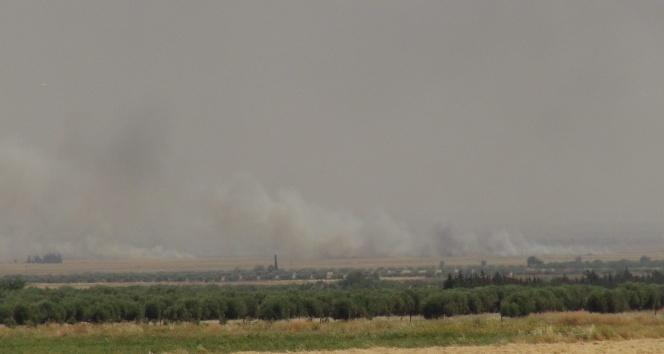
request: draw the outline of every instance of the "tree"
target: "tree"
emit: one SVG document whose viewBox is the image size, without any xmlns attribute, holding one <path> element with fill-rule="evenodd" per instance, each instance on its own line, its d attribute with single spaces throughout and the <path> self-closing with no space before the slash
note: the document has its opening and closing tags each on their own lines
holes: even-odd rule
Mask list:
<svg viewBox="0 0 664 354">
<path fill-rule="evenodd" d="M 467 314 L 469 310 L 468 309 L 468 304 L 467 297 L 463 293 L 455 292 L 444 292 L 441 299 L 442 301 L 442 306 L 443 314 L 448 317 L 458 315 Z"/>
<path fill-rule="evenodd" d="M 536 311 L 536 304 L 533 295 L 530 291 L 519 291 L 508 296 L 502 301 L 500 307 L 502 312 L 503 307 L 507 306 L 507 311 L 512 313 L 508 317 L 522 316 L 526 316 Z"/>
<path fill-rule="evenodd" d="M 225 317 L 226 304 L 223 300 L 209 297 L 202 301 L 202 319 L 209 320 L 214 319 L 218 320 L 223 321 Z"/>
<path fill-rule="evenodd" d="M 437 294 L 427 298 L 424 302 L 422 306 L 422 315 L 427 319 L 433 319 L 438 318 L 442 316 L 444 312 L 443 307 L 443 299 L 441 294 Z"/>
<path fill-rule="evenodd" d="M 349 298 L 343 298 L 338 300 L 333 303 L 333 309 L 332 316 L 334 319 L 349 320 L 356 317 L 357 312 L 354 304 Z"/>
<path fill-rule="evenodd" d="M 9 326 L 13 326 L 15 323 L 13 317 L 12 309 L 8 306 L 4 305 L 0 305 L 0 324 L 3 324 Z"/>
<path fill-rule="evenodd" d="M 534 256 L 531 256 L 527 258 L 527 266 L 531 268 L 542 266 L 544 263 L 543 261 L 538 258 Z"/>
<path fill-rule="evenodd" d="M 14 306 L 13 311 L 13 319 L 16 324 L 21 325 L 27 324 L 32 321 L 33 313 L 31 308 L 27 304 L 19 303 Z"/>
<path fill-rule="evenodd" d="M 60 323 L 64 322 L 66 314 L 65 309 L 60 305 L 48 300 L 44 300 L 36 305 L 36 314 L 35 319 L 37 323 L 41 323 L 54 322 Z"/>
<path fill-rule="evenodd" d="M 602 290 L 595 290 L 589 295 L 587 299 L 585 308 L 590 312 L 594 312 L 603 313 L 607 312 L 607 304 L 606 300 L 607 296 L 604 294 L 608 291 Z"/>
<path fill-rule="evenodd" d="M 9 277 L 4 279 L 0 280 L 0 290 L 4 290 L 13 291 L 20 290 L 24 288 L 27 282 L 20 277 Z"/>
<path fill-rule="evenodd" d="M 619 289 L 612 291 L 606 291 L 604 294 L 606 299 L 607 311 L 611 313 L 617 313 L 622 312 L 629 309 L 629 306 L 625 294 L 621 289 Z"/>
<path fill-rule="evenodd" d="M 505 303 L 501 303 L 500 309 L 500 313 L 501 317 L 516 317 L 521 316 L 520 310 L 518 305 L 512 302 L 503 302 Z"/>
<path fill-rule="evenodd" d="M 161 305 L 159 301 L 153 300 L 152 300 L 145 304 L 144 317 L 144 318 L 150 322 L 157 322 L 161 321 L 162 317 Z"/>
<path fill-rule="evenodd" d="M 379 280 L 378 275 L 374 273 L 374 274 L 367 275 L 361 271 L 352 271 L 346 275 L 345 279 L 340 282 L 341 288 L 371 288 L 376 286 Z"/>
<path fill-rule="evenodd" d="M 308 297 L 303 300 L 302 306 L 305 313 L 307 317 L 311 319 L 323 316 L 323 308 L 321 302 L 314 298 L 310 298 Z"/>
<path fill-rule="evenodd" d="M 409 316 L 409 321 L 412 321 L 412 316 L 418 312 L 420 308 L 420 295 L 414 291 L 410 289 L 403 291 L 402 298 L 403 296 L 406 308 L 406 310 Z"/>
<path fill-rule="evenodd" d="M 91 322 L 98 323 L 109 322 L 114 319 L 114 312 L 112 307 L 108 303 L 104 302 L 98 302 L 90 307 L 88 311 L 88 317 Z"/>
<path fill-rule="evenodd" d="M 278 320 L 289 318 L 288 303 L 284 298 L 280 297 L 267 297 L 264 301 L 259 308 L 259 318 L 265 320 L 273 321 Z"/>
<path fill-rule="evenodd" d="M 234 297 L 227 300 L 226 305 L 227 305 L 225 314 L 225 318 L 230 319 L 234 319 L 245 318 L 247 311 L 245 302 L 235 297 Z"/>
</svg>

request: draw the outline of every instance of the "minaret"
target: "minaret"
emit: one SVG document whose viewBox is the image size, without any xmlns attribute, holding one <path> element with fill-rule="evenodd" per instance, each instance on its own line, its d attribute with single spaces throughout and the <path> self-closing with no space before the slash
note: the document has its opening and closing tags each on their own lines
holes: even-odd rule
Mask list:
<svg viewBox="0 0 664 354">
<path fill-rule="evenodd" d="M 274 258 L 274 270 L 278 270 L 278 267 L 277 256 L 275 253 Z"/>
</svg>

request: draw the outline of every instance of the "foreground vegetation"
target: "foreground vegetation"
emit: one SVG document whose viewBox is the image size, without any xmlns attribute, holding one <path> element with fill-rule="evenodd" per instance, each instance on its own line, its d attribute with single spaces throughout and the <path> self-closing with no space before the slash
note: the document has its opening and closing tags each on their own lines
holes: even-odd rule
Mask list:
<svg viewBox="0 0 664 354">
<path fill-rule="evenodd" d="M 95 353 L 230 352 L 247 350 L 266 351 L 283 351 L 387 347 L 422 347 L 437 346 L 501 344 L 511 342 L 539 343 L 546 342 L 568 342 L 615 339 L 664 338 L 664 318 L 649 313 L 593 314 L 583 312 L 542 314 L 519 318 L 503 319 L 496 315 L 475 315 L 427 321 L 417 318 L 411 322 L 405 319 L 391 318 L 379 318 L 372 320 L 335 321 L 323 323 L 317 321 L 299 320 L 269 322 L 265 321 L 231 321 L 225 324 L 218 323 L 155 325 L 130 323 L 114 324 L 82 324 L 68 325 L 51 324 L 32 327 L 0 328 L 0 352 L 13 353 Z"/>
<path fill-rule="evenodd" d="M 664 297 L 664 286 L 655 284 L 627 283 L 611 288 L 588 285 L 534 286 L 510 285 L 447 289 L 430 285 L 414 287 L 392 282 L 381 281 L 358 272 L 337 283 L 323 283 L 294 286 L 232 288 L 215 286 L 201 286 L 97 287 L 86 289 L 61 288 L 57 289 L 24 288 L 20 280 L 0 282 L 0 323 L 8 326 L 53 323 L 73 323 L 84 322 L 101 323 L 130 321 L 160 323 L 216 321 L 259 319 L 273 321 L 285 319 L 302 318 L 325 320 L 329 318 L 345 320 L 383 316 L 422 316 L 428 319 L 472 314 L 497 313 L 509 317 L 527 316 L 532 313 L 587 310 L 591 312 L 612 313 L 640 310 L 657 311 L 662 305 Z"/>
</svg>

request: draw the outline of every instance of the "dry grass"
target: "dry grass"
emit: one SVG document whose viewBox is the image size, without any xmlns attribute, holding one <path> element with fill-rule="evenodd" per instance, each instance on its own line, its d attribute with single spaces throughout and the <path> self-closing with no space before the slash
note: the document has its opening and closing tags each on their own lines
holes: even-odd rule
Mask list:
<svg viewBox="0 0 664 354">
<path fill-rule="evenodd" d="M 364 349 L 352 349 L 340 351 L 308 351 L 302 353 L 313 354 L 339 354 L 343 353 L 358 354 L 432 354 L 436 353 L 447 354 L 490 353 L 512 354 L 523 353 L 539 354 L 550 353 L 572 353 L 585 354 L 590 353 L 619 354 L 638 353 L 642 354 L 651 353 L 664 353 L 664 339 L 639 339 L 637 340 L 584 342 L 568 343 L 541 343 L 537 344 L 523 343 L 513 343 L 501 345 L 436 347 L 422 348 L 388 348 L 380 347 Z M 246 354 L 251 354 L 259 352 L 242 352 Z"/>
<path fill-rule="evenodd" d="M 184 281 L 136 282 L 113 282 L 77 283 L 32 283 L 27 286 L 31 287 L 45 289 L 55 289 L 63 287 L 71 287 L 77 289 L 87 289 L 97 286 L 110 286 L 117 287 L 140 286 L 168 285 L 171 286 L 213 285 L 224 286 L 274 286 L 297 285 L 322 282 L 327 283 L 333 283 L 339 281 L 338 279 L 284 279 L 282 280 L 248 280 L 221 282 Z M 420 276 L 404 277 L 385 277 L 384 280 L 391 281 L 404 281 L 425 280 L 425 277 Z"/>
<path fill-rule="evenodd" d="M 322 282 L 329 283 L 339 281 L 335 279 L 310 280 L 306 279 L 288 279 L 286 280 L 257 280 L 253 281 L 249 280 L 221 282 L 174 281 L 144 282 L 106 282 L 84 283 L 29 283 L 28 287 L 44 289 L 55 289 L 65 287 L 71 287 L 77 289 L 88 289 L 97 286 L 128 287 L 131 286 L 153 286 L 158 285 L 181 286 L 211 285 L 226 286 L 271 286 L 300 285 L 310 283 L 315 283 Z"/>
<path fill-rule="evenodd" d="M 44 264 L 0 263 L 0 275 L 15 274 L 32 274 L 36 275 L 57 274 L 68 274 L 90 272 L 128 273 L 133 272 L 174 272 L 231 270 L 237 268 L 250 269 L 257 265 L 271 265 L 271 258 L 227 258 L 163 259 L 126 259 L 104 260 L 68 259 L 62 264 Z M 281 258 L 280 265 L 285 269 L 318 268 L 371 268 L 392 266 L 397 267 L 412 267 L 437 265 L 442 258 L 432 257 L 394 257 L 392 258 L 361 258 L 339 259 L 293 259 Z M 478 264 L 483 260 L 495 265 L 510 265 L 525 264 L 526 256 L 503 257 L 487 256 L 476 256 L 452 257 L 443 257 L 447 265 L 454 266 L 460 266 Z M 664 259 L 664 251 L 657 251 L 645 250 L 604 255 L 584 256 L 585 261 L 598 259 L 606 261 L 624 259 L 636 260 L 644 254 L 654 259 Z M 550 255 L 540 257 L 546 261 L 568 261 L 575 258 L 569 255 Z"/>
<path fill-rule="evenodd" d="M 96 324 L 81 323 L 75 324 L 50 324 L 33 327 L 23 326 L 14 328 L 0 327 L 0 338 L 18 335 L 45 337 L 78 336 L 94 335 L 119 336 L 138 334 L 151 334 L 175 332 L 180 336 L 213 334 L 218 335 L 247 335 L 255 333 L 288 334 L 314 332 L 334 335 L 341 334 L 399 332 L 425 333 L 443 330 L 451 330 L 462 334 L 472 332 L 488 332 L 502 330 L 518 333 L 519 342 L 552 342 L 590 340 L 664 338 L 664 319 L 662 315 L 654 316 L 652 312 L 634 312 L 618 314 L 594 314 L 580 311 L 574 312 L 535 314 L 525 318 L 502 319 L 496 314 L 461 316 L 438 320 L 425 320 L 421 317 L 413 317 L 412 322 L 407 318 L 391 317 L 379 317 L 372 319 L 359 319 L 351 321 L 339 321 L 321 322 L 317 320 L 299 319 L 272 322 L 256 320 L 250 321 L 234 320 L 223 324 L 213 321 L 199 325 L 191 323 L 184 323 L 165 325 L 126 323 Z"/>
<path fill-rule="evenodd" d="M 196 259 L 127 259 L 105 260 L 66 260 L 61 264 L 35 264 L 13 263 L 0 263 L 0 275 L 15 274 L 32 274 L 36 275 L 57 274 L 69 274 L 89 272 L 121 273 L 142 272 L 191 272 L 229 270 L 237 268 L 250 269 L 257 265 L 271 265 L 271 258 L 198 258 Z M 280 259 L 281 268 L 288 269 L 315 268 L 371 268 L 384 266 L 407 267 L 427 266 L 438 265 L 439 258 L 354 258 L 352 259 L 314 259 L 304 260 Z"/>
<path fill-rule="evenodd" d="M 573 313 L 553 313 L 534 315 L 524 318 L 502 320 L 496 315 L 461 316 L 447 319 L 435 320 L 387 318 L 365 319 L 324 323 L 318 321 L 298 320 L 270 322 L 258 321 L 232 321 L 223 325 L 218 323 L 158 325 L 136 324 L 132 323 L 95 325 L 89 324 L 61 325 L 46 325 L 35 327 L 0 328 L 0 343 L 12 344 L 17 352 L 38 352 L 41 347 L 68 353 L 84 344 L 90 353 L 105 352 L 103 343 L 113 343 L 115 352 L 144 353 L 149 349 L 158 352 L 198 353 L 203 346 L 210 353 L 243 350 L 279 350 L 284 351 L 334 349 L 357 353 L 406 353 L 437 352 L 461 353 L 480 352 L 497 353 L 636 352 L 649 353 L 656 348 L 664 349 L 664 317 L 645 312 L 618 314 L 594 314 L 577 312 Z M 393 349 L 388 347 L 419 348 L 415 349 Z"/>
</svg>

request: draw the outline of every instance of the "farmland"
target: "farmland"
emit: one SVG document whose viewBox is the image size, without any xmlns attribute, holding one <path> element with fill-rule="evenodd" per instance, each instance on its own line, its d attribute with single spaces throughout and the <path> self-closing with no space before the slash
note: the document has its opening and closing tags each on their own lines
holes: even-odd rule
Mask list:
<svg viewBox="0 0 664 354">
<path fill-rule="evenodd" d="M 143 267 L 130 270 L 123 261 L 66 261 L 62 264 L 13 264 L 0 279 L 0 352 L 24 353 L 41 352 L 109 352 L 136 353 L 155 352 L 316 351 L 356 349 L 370 353 L 385 347 L 387 352 L 408 353 L 409 348 L 432 348 L 454 353 L 471 351 L 536 352 L 583 350 L 630 345 L 646 348 L 658 346 L 664 335 L 664 282 L 661 260 L 646 255 L 600 259 L 562 257 L 518 259 L 476 263 L 450 258 L 436 264 L 433 259 L 402 259 L 382 264 L 380 260 L 359 260 L 355 262 L 321 261 L 319 269 L 303 261 L 300 268 L 274 267 L 259 259 L 244 260 L 245 264 L 206 260 L 142 261 Z M 15 272 L 19 267 L 26 267 L 28 272 Z"/>
<path fill-rule="evenodd" d="M 412 321 L 396 318 L 378 318 L 371 320 L 335 321 L 324 323 L 304 319 L 272 322 L 260 321 L 192 324 L 186 323 L 159 326 L 132 323 L 112 324 L 41 325 L 34 327 L 0 328 L 1 352 L 16 353 L 51 352 L 56 353 L 131 353 L 162 352 L 180 353 L 252 351 L 333 350 L 382 347 L 401 348 L 445 347 L 452 352 L 483 352 L 486 348 L 522 352 L 517 349 L 529 348 L 534 352 L 549 352 L 547 348 L 570 348 L 570 346 L 597 345 L 597 341 L 610 341 L 599 344 L 605 348 L 613 346 L 625 349 L 638 345 L 654 348 L 661 344 L 664 336 L 664 318 L 647 313 L 603 314 L 591 314 L 583 312 L 532 315 L 528 317 L 502 320 L 496 315 L 473 315 L 428 321 L 417 317 Z M 374 350 L 358 351 L 362 353 L 383 352 Z M 624 342 L 610 342 L 615 340 L 637 340 Z M 390 353 L 400 352 L 391 348 Z"/>
<path fill-rule="evenodd" d="M 0 262 L 0 275 L 12 275 L 16 274 L 31 275 L 39 275 L 50 274 L 55 275 L 85 273 L 170 272 L 195 272 L 218 271 L 238 269 L 249 269 L 261 264 L 265 265 L 272 261 L 269 257 L 227 257 L 223 258 L 139 259 L 66 259 L 60 264 L 41 264 L 17 262 Z M 328 268 L 346 268 L 363 269 L 385 267 L 396 267 L 400 268 L 438 265 L 442 258 L 436 257 L 392 257 L 388 258 L 359 258 L 279 259 L 283 269 Z M 492 265 L 501 266 L 525 265 L 527 255 L 502 257 L 498 256 L 481 256 L 460 256 L 444 257 L 445 263 L 453 267 L 460 267 L 480 264 L 482 260 Z M 616 261 L 621 259 L 636 260 L 643 255 L 656 259 L 664 259 L 664 252 L 647 250 L 608 254 L 588 255 L 582 256 L 586 260 Z M 544 261 L 549 262 L 568 261 L 575 258 L 567 255 L 551 255 L 539 257 Z"/>
</svg>

